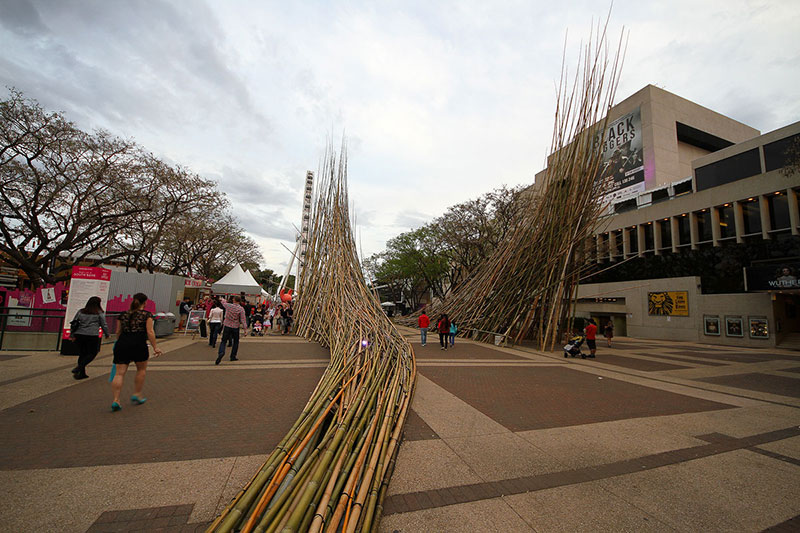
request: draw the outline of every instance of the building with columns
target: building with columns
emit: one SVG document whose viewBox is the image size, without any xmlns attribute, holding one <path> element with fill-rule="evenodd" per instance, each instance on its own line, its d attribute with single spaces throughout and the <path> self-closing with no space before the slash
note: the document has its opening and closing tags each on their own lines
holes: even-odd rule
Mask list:
<svg viewBox="0 0 800 533">
<path fill-rule="evenodd" d="M 576 316 L 595 318 L 601 328 L 610 321 L 614 324 L 616 333 L 640 338 L 676 339 L 714 344 L 800 348 L 800 174 L 787 172 L 792 147 L 800 154 L 800 121 L 766 134 L 659 88 L 648 86 L 611 108 L 603 146 L 607 213 L 585 251 L 601 272 L 579 286 Z"/>
</svg>

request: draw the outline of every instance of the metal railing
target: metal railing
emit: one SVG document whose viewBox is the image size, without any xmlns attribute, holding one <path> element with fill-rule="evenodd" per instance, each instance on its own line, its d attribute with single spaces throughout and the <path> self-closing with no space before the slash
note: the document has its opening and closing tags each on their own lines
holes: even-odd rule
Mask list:
<svg viewBox="0 0 800 533">
<path fill-rule="evenodd" d="M 64 309 L 16 308 L 0 308 L 0 351 L 61 351 L 62 335 L 66 318 Z M 106 320 L 111 338 L 107 339 L 103 338 L 103 342 L 113 342 L 113 334 L 116 330 L 118 316 L 122 313 L 105 313 Z"/>
</svg>

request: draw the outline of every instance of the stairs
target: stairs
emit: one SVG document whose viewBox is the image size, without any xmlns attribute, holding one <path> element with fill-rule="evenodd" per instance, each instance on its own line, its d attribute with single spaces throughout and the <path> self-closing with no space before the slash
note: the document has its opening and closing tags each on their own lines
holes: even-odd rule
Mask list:
<svg viewBox="0 0 800 533">
<path fill-rule="evenodd" d="M 783 334 L 783 335 L 780 341 L 777 345 L 777 347 L 784 349 L 796 350 L 800 351 L 800 332 L 791 332 Z"/>
</svg>

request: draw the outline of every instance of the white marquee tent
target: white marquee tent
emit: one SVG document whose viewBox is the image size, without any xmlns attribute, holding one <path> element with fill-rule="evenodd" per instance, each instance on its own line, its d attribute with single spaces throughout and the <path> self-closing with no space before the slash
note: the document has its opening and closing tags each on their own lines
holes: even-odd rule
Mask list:
<svg viewBox="0 0 800 533">
<path fill-rule="evenodd" d="M 235 264 L 231 271 L 216 282 L 212 284 L 212 289 L 214 293 L 223 294 L 239 294 L 243 292 L 248 295 L 260 295 L 262 290 L 260 286 L 249 272 L 245 272 L 239 264 Z"/>
</svg>

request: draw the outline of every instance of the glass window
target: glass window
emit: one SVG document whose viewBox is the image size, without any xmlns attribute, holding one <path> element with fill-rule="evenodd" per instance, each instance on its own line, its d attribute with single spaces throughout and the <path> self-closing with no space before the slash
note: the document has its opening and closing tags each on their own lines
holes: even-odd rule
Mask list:
<svg viewBox="0 0 800 533">
<path fill-rule="evenodd" d="M 607 259 L 609 252 L 609 233 L 605 233 L 600 236 L 598 251 L 598 254 L 601 259 Z"/>
<path fill-rule="evenodd" d="M 696 169 L 695 174 L 697 189 L 699 191 L 735 181 L 761 173 L 760 158 L 758 148 L 749 150 Z"/>
<path fill-rule="evenodd" d="M 629 241 L 630 243 L 629 248 L 630 254 L 634 254 L 638 253 L 638 235 L 637 228 L 635 227 L 628 229 Z"/>
<path fill-rule="evenodd" d="M 678 232 L 678 241 L 680 246 L 688 245 L 691 244 L 690 221 L 688 214 L 684 214 L 678 217 L 677 216 Z"/>
<path fill-rule="evenodd" d="M 788 198 L 785 193 L 777 193 L 767 197 L 769 212 L 770 225 L 773 230 L 777 230 L 786 229 L 791 227 Z"/>
<path fill-rule="evenodd" d="M 711 210 L 706 209 L 696 213 L 698 234 L 698 242 L 711 241 L 713 237 L 712 234 L 712 227 Z"/>
<path fill-rule="evenodd" d="M 735 223 L 734 208 L 730 203 L 717 208 L 720 222 L 720 238 L 724 239 L 727 238 L 734 238 L 736 234 L 735 231 Z"/>
<path fill-rule="evenodd" d="M 668 189 L 667 188 L 655 191 L 654 190 L 651 196 L 651 202 L 653 204 L 667 200 L 670 198 Z"/>
<path fill-rule="evenodd" d="M 672 250 L 671 224 L 670 219 L 665 219 L 659 222 L 660 231 L 661 237 L 661 250 Z"/>
<path fill-rule="evenodd" d="M 652 223 L 648 223 L 648 224 L 644 226 L 640 226 L 640 231 L 644 231 L 645 250 L 650 251 L 654 250 L 654 232 Z"/>
<path fill-rule="evenodd" d="M 742 202 L 744 225 L 744 234 L 747 235 L 758 233 L 762 231 L 759 203 L 757 199 L 749 199 L 746 201 Z"/>
<path fill-rule="evenodd" d="M 789 153 L 793 143 L 797 143 L 800 138 L 800 133 L 771 143 L 764 145 L 765 166 L 767 172 L 781 168 L 787 164 L 789 157 Z"/>
</svg>

